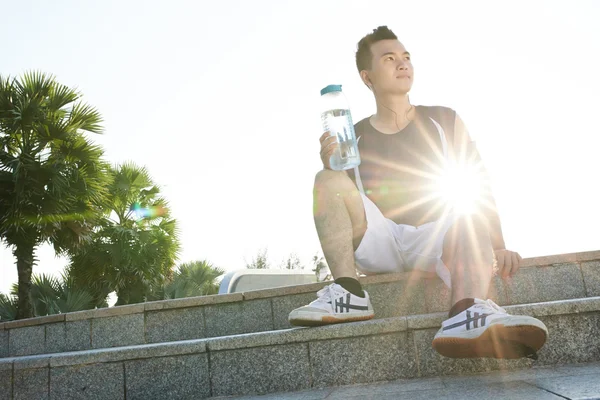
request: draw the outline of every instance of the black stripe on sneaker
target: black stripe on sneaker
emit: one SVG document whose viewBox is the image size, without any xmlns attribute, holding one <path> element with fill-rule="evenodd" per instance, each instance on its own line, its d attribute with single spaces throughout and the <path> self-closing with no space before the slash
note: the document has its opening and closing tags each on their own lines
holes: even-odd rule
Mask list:
<svg viewBox="0 0 600 400">
<path fill-rule="evenodd" d="M 473 328 L 477 328 L 477 321 L 481 321 L 481 327 L 485 326 L 485 322 L 486 318 L 490 314 L 481 314 L 475 313 L 475 315 L 472 319 L 469 311 L 467 311 L 467 319 L 457 323 L 444 327 L 443 326 L 443 331 L 456 328 L 466 324 L 466 331 L 471 329 L 470 325 L 473 321 Z"/>
<path fill-rule="evenodd" d="M 354 305 L 350 303 L 350 294 L 347 295 L 346 303 L 344 303 L 343 298 L 336 299 L 335 302 L 335 312 L 338 313 L 344 313 L 344 309 L 346 310 L 345 312 L 349 313 L 351 309 L 352 310 L 368 310 L 368 306 L 364 306 Z"/>
</svg>

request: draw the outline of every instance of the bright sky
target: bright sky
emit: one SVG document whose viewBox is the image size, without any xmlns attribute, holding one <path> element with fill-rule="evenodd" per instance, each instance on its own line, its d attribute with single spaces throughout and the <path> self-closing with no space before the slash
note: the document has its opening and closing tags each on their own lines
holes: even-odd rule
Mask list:
<svg viewBox="0 0 600 400">
<path fill-rule="evenodd" d="M 474 137 L 493 180 L 507 247 L 526 257 L 600 249 L 598 185 L 600 133 L 595 117 L 600 107 L 600 2 L 592 1 L 385 1 L 381 0 L 231 1 L 18 1 L 0 0 L 2 49 L 0 59 L 0 74 L 18 75 L 31 68 L 54 74 L 61 83 L 80 88 L 86 101 L 99 109 L 105 120 L 106 133 L 96 141 L 104 146 L 107 159 L 114 163 L 130 160 L 147 167 L 169 201 L 180 226 L 182 246 L 181 262 L 205 258 L 228 270 L 240 269 L 262 248 L 267 247 L 271 260 L 277 264 L 293 251 L 306 263 L 320 249 L 312 218 L 312 186 L 315 173 L 321 168 L 318 139 L 320 135 L 319 90 L 330 83 L 342 84 L 355 122 L 375 112 L 373 96 L 360 81 L 354 61 L 357 40 L 381 24 L 391 27 L 412 55 L 416 78 L 410 97 L 413 104 L 450 106 L 459 112 Z M 18 277 L 10 250 L 0 250 L 0 291 L 6 293 Z M 65 264 L 46 246 L 38 250 L 39 263 L 33 271 L 57 274 Z"/>
</svg>

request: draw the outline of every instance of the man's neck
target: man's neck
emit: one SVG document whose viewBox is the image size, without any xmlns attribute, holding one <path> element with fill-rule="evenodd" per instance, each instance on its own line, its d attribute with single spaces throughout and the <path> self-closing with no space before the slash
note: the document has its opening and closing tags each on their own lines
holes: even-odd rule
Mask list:
<svg viewBox="0 0 600 400">
<path fill-rule="evenodd" d="M 385 133 L 392 133 L 402 129 L 414 118 L 414 108 L 410 103 L 407 95 L 402 95 L 400 96 L 388 96 L 380 98 L 376 97 L 377 112 L 371 119 L 371 123 L 379 130 Z"/>
</svg>

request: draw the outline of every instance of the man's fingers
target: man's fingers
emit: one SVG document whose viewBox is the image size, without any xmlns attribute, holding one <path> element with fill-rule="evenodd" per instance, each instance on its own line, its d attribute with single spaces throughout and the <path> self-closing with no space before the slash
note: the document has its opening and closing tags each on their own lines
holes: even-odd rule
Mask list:
<svg viewBox="0 0 600 400">
<path fill-rule="evenodd" d="M 335 137 L 331 137 L 327 138 L 321 142 L 321 147 L 322 149 L 327 147 L 334 143 L 337 143 L 337 141 Z"/>
<path fill-rule="evenodd" d="M 516 274 L 519 268 L 520 264 L 520 260 L 521 258 L 519 254 L 515 252 L 511 252 L 511 256 L 512 264 L 510 275 L 512 277 Z"/>
<path fill-rule="evenodd" d="M 503 275 L 505 278 L 510 276 L 511 271 L 512 267 L 512 260 L 509 253 L 508 252 L 504 252 L 503 259 L 504 257 L 504 271 Z"/>
<path fill-rule="evenodd" d="M 504 262 L 504 252 L 500 252 L 496 253 L 497 260 L 498 272 L 500 276 L 504 277 L 504 267 L 505 269 Z"/>
<path fill-rule="evenodd" d="M 333 142 L 323 146 L 321 149 L 320 153 L 322 157 L 326 155 L 331 156 L 335 150 L 339 147 L 339 144 L 337 142 Z"/>
<path fill-rule="evenodd" d="M 329 137 L 332 137 L 329 132 L 324 132 L 320 138 L 321 139 L 319 139 L 321 143 L 326 139 Z"/>
</svg>

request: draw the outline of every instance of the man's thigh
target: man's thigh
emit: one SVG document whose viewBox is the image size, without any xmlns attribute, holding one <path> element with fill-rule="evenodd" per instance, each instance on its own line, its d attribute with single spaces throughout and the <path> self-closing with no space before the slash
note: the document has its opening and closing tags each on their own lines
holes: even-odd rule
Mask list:
<svg viewBox="0 0 600 400">
<path fill-rule="evenodd" d="M 365 274 L 373 274 L 399 272 L 403 270 L 404 264 L 394 232 L 394 223 L 385 217 L 372 201 L 362 194 L 361 195 L 364 207 L 363 211 L 366 219 L 366 227 L 361 240 L 355 249 L 355 259 L 358 271 Z"/>
</svg>

